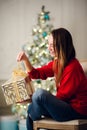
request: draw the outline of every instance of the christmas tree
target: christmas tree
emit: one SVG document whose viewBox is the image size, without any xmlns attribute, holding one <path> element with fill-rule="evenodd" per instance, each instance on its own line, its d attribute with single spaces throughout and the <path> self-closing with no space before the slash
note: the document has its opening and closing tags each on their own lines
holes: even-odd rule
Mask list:
<svg viewBox="0 0 87 130">
<path fill-rule="evenodd" d="M 53 26 L 54 25 L 50 24 L 49 25 L 50 19 L 49 13 L 51 12 L 45 11 L 45 6 L 42 6 L 41 12 L 38 14 L 37 23 L 33 28 L 32 31 L 32 39 L 33 39 L 32 43 L 28 43 L 23 46 L 23 50 L 28 54 L 29 58 L 30 62 L 31 60 L 32 65 L 36 66 L 37 67 L 41 65 L 43 65 L 47 63 L 47 62 L 51 60 L 51 57 L 50 56 L 47 47 L 48 49 L 48 37 L 50 33 L 53 28 Z"/>
<path fill-rule="evenodd" d="M 37 22 L 37 24 L 33 27 L 32 32 L 32 43 L 27 42 L 27 43 L 23 45 L 22 49 L 26 52 L 32 65 L 36 67 L 42 66 L 43 65 L 47 63 L 51 60 L 52 60 L 52 58 L 49 53 L 48 48 L 48 38 L 53 28 L 53 25 L 49 23 L 51 19 L 49 14 L 51 13 L 49 11 L 45 11 L 45 6 L 42 6 L 41 11 L 38 15 Z M 55 93 L 54 82 L 55 81 L 51 78 L 46 79 L 48 80 L 40 80 L 42 79 L 34 80 L 33 82 L 35 89 L 40 88 L 46 89 L 47 90 L 53 93 Z M 12 112 L 18 115 L 22 118 L 26 118 L 27 112 L 27 108 L 28 104 L 14 104 L 12 107 Z"/>
<path fill-rule="evenodd" d="M 42 6 L 41 11 L 38 15 L 37 20 L 37 24 L 35 25 L 34 26 L 32 30 L 32 43 L 28 43 L 23 46 L 23 49 L 27 54 L 32 65 L 36 67 L 42 66 L 43 65 L 47 63 L 51 60 L 52 60 L 52 58 L 49 53 L 48 46 L 48 38 L 53 28 L 53 26 L 50 22 L 51 20 L 50 16 L 50 12 L 49 11 L 45 11 L 45 6 Z M 39 79 L 37 80 L 35 80 L 34 85 L 37 90 L 37 87 L 39 87 L 43 88 L 52 92 L 54 91 L 53 82 L 53 80 L 52 79 L 48 79 L 45 81 L 43 81 Z"/>
</svg>

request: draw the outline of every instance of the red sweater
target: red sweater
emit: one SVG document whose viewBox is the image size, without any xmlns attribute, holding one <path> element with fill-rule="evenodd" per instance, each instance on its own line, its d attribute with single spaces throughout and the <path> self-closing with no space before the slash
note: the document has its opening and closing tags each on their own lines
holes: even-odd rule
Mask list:
<svg viewBox="0 0 87 130">
<path fill-rule="evenodd" d="M 78 112 L 83 115 L 86 115 L 87 117 L 87 79 L 82 68 L 77 59 L 73 59 L 65 68 L 62 75 L 60 83 L 60 85 L 57 90 L 56 96 L 60 99 L 69 103 L 73 108 L 74 109 Z M 33 68 L 33 69 L 29 74 L 29 76 L 33 79 L 43 79 L 43 80 L 47 78 L 48 77 L 52 77 L 54 76 L 53 67 L 53 61 L 50 62 L 46 65 L 45 65 L 40 68 Z"/>
</svg>

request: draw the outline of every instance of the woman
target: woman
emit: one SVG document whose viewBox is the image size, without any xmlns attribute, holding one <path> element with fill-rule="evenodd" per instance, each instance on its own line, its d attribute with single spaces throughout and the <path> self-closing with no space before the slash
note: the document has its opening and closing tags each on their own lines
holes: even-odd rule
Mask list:
<svg viewBox="0 0 87 130">
<path fill-rule="evenodd" d="M 52 31 L 51 35 L 49 37 L 48 44 L 48 48 L 50 52 L 51 55 L 54 56 L 54 60 L 43 66 L 39 68 L 34 68 L 27 57 L 24 52 L 20 52 L 17 57 L 17 61 L 24 61 L 28 74 L 31 79 L 42 79 L 44 80 L 48 78 L 49 77 L 55 77 L 56 89 L 57 91 L 55 96 L 50 93 L 47 91 L 42 89 L 38 89 L 33 95 L 32 98 L 32 102 L 29 106 L 28 108 L 27 125 L 27 129 L 29 130 L 33 130 L 33 121 L 39 119 L 43 116 L 41 115 L 52 118 L 55 120 L 60 121 L 66 121 L 74 119 L 87 118 L 87 79 L 81 66 L 78 60 L 76 59 L 75 54 L 75 49 L 73 45 L 72 37 L 69 31 L 63 28 L 59 28 Z"/>
</svg>

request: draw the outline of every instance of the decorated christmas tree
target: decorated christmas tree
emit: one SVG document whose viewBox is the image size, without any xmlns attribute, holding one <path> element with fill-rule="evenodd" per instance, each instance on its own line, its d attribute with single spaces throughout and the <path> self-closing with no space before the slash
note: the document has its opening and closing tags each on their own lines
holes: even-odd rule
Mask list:
<svg viewBox="0 0 87 130">
<path fill-rule="evenodd" d="M 50 13 L 49 11 L 45 11 L 45 6 L 42 6 L 41 11 L 38 15 L 37 20 L 37 24 L 35 25 L 34 26 L 32 30 L 32 43 L 30 43 L 24 44 L 23 49 L 27 54 L 32 65 L 36 67 L 42 66 L 43 65 L 47 63 L 51 60 L 52 60 L 52 58 L 49 53 L 48 46 L 48 38 L 53 28 L 53 25 L 51 23 Z M 53 80 L 52 79 L 48 79 L 45 81 L 43 81 L 39 79 L 37 80 L 35 80 L 34 85 L 37 90 L 37 87 L 39 87 L 43 88 L 52 92 L 54 91 L 53 82 Z"/>
<path fill-rule="evenodd" d="M 48 48 L 48 38 L 53 28 L 53 26 L 50 22 L 51 20 L 50 16 L 50 12 L 49 11 L 45 11 L 45 6 L 42 6 L 41 11 L 38 15 L 37 20 L 37 24 L 33 26 L 32 33 L 32 42 L 27 42 L 27 43 L 23 45 L 22 49 L 25 51 L 28 56 L 31 63 L 34 67 L 39 67 L 43 65 L 48 63 L 48 62 L 53 59 L 52 58 L 49 53 Z M 42 79 L 34 80 L 33 82 L 35 89 L 40 88 L 46 89 L 47 90 L 53 93 L 55 93 L 54 80 L 51 78 L 46 79 L 48 80 L 40 80 Z M 22 118 L 26 118 L 27 112 L 27 107 L 28 103 L 27 105 L 25 104 L 14 104 L 12 107 L 12 112 L 22 117 Z"/>
<path fill-rule="evenodd" d="M 46 64 L 50 59 L 51 61 L 51 58 L 48 51 L 47 46 L 48 48 L 48 37 L 50 33 L 53 28 L 53 25 L 48 23 L 50 23 L 50 18 L 49 13 L 51 12 L 45 11 L 45 6 L 42 6 L 41 12 L 38 14 L 37 22 L 36 26 L 35 24 L 32 30 L 32 43 L 28 43 L 23 46 L 23 50 L 28 54 L 29 58 L 30 62 L 31 60 L 32 65 L 36 66 L 37 67 L 41 65 L 42 65 Z"/>
</svg>

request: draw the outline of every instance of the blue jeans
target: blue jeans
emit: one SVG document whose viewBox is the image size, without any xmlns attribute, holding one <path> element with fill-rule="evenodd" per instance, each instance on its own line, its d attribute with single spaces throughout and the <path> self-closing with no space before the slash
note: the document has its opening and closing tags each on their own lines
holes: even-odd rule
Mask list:
<svg viewBox="0 0 87 130">
<path fill-rule="evenodd" d="M 32 102 L 29 106 L 28 108 L 27 123 L 26 121 L 27 125 L 27 130 L 33 130 L 33 121 L 38 120 L 42 118 L 42 115 L 48 117 L 49 117 L 57 121 L 66 121 L 75 119 L 84 118 L 83 116 L 78 113 L 67 103 L 59 99 L 53 95 L 49 92 L 45 90 L 41 89 L 39 89 L 33 94 L 32 98 Z"/>
</svg>

